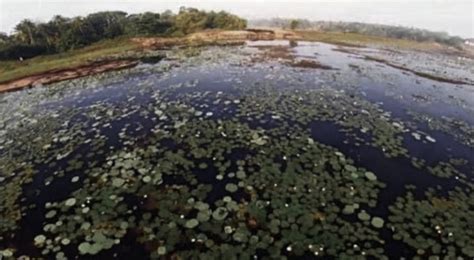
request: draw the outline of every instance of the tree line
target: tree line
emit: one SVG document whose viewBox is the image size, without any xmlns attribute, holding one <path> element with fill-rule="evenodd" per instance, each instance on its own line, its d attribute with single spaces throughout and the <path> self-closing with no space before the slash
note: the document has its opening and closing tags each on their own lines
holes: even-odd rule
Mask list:
<svg viewBox="0 0 474 260">
<path fill-rule="evenodd" d="M 208 12 L 192 8 L 181 7 L 177 15 L 169 10 L 162 13 L 147 12 L 138 14 L 130 14 L 120 11 L 112 11 L 92 13 L 84 17 L 78 17 L 68 18 L 58 15 L 47 22 L 41 23 L 36 23 L 26 19 L 17 24 L 14 29 L 14 33 L 10 35 L 0 32 L 0 60 L 24 58 L 30 58 L 38 55 L 62 52 L 83 47 L 105 39 L 111 39 L 122 36 L 180 36 L 206 29 L 223 29 L 230 30 L 246 28 L 247 24 L 246 20 L 232 14 L 223 11 L 219 12 Z"/>
<path fill-rule="evenodd" d="M 436 42 L 442 44 L 458 47 L 461 46 L 464 41 L 461 37 L 451 36 L 445 32 L 435 32 L 424 29 L 413 28 L 400 26 L 395 26 L 354 22 L 340 22 L 318 21 L 312 21 L 304 19 L 289 19 L 276 18 L 272 19 L 268 19 L 254 20 L 249 22 L 251 26 L 262 27 L 276 27 L 289 29 L 316 30 L 326 32 L 356 33 L 373 36 L 378 36 L 392 38 L 412 40 L 421 42 L 426 41 Z"/>
</svg>

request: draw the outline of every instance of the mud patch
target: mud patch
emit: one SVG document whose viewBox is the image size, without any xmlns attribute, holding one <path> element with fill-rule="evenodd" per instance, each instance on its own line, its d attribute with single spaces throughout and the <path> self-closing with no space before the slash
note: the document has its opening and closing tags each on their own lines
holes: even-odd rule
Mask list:
<svg viewBox="0 0 474 260">
<path fill-rule="evenodd" d="M 320 63 L 312 60 L 300 60 L 298 61 L 287 63 L 289 66 L 300 68 L 310 68 L 315 69 L 332 70 L 336 70 L 333 67 L 326 65 Z"/>
<path fill-rule="evenodd" d="M 256 46 L 254 47 L 261 51 L 256 57 L 253 57 L 252 61 L 255 62 L 259 62 L 276 59 L 279 60 L 293 61 L 295 58 L 293 51 L 292 51 L 290 46 L 277 46 L 266 45 L 262 46 Z"/>
<path fill-rule="evenodd" d="M 416 71 L 406 67 L 395 64 L 392 63 L 386 60 L 370 56 L 365 56 L 364 59 L 366 60 L 373 61 L 384 64 L 390 67 L 398 69 L 415 74 L 415 75 L 428 79 L 440 82 L 447 83 L 465 85 L 473 85 L 473 83 L 465 81 L 447 78 L 434 75 L 424 72 Z"/>
</svg>

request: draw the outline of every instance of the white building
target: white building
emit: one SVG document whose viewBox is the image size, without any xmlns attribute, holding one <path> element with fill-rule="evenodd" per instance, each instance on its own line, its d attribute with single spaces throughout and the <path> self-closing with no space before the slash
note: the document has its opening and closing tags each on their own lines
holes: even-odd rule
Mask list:
<svg viewBox="0 0 474 260">
<path fill-rule="evenodd" d="M 464 43 L 467 45 L 472 46 L 474 46 L 474 39 L 466 39 Z"/>
</svg>

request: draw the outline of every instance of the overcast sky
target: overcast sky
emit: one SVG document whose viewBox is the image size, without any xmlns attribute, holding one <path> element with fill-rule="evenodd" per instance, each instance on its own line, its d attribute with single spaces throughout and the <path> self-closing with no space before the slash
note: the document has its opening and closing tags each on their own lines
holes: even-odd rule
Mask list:
<svg viewBox="0 0 474 260">
<path fill-rule="evenodd" d="M 169 9 L 176 12 L 180 6 L 194 7 L 209 10 L 225 10 L 239 15 L 249 19 L 278 17 L 285 18 L 304 18 L 312 20 L 355 21 L 417 27 L 438 31 L 445 31 L 451 34 L 474 39 L 474 0 L 295 0 L 208 0 L 180 0 L 176 1 L 164 0 L 31 0 L 0 0 L 0 31 L 11 32 L 16 23 L 23 19 L 27 18 L 37 21 L 47 21 L 54 15 L 59 14 L 70 17 L 80 15 L 85 15 L 92 12 L 108 10 L 120 10 L 132 13 L 149 11 L 160 12 Z"/>
</svg>

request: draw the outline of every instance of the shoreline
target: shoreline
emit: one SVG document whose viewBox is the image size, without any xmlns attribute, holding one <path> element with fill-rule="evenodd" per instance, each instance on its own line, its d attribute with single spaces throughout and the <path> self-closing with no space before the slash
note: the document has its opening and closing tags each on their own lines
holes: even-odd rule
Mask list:
<svg viewBox="0 0 474 260">
<path fill-rule="evenodd" d="M 139 64 L 140 60 L 147 57 L 141 57 L 142 54 L 150 50 L 164 50 L 173 47 L 192 47 L 216 45 L 238 45 L 243 44 L 248 40 L 265 40 L 286 39 L 295 39 L 299 37 L 294 33 L 290 32 L 279 33 L 274 31 L 266 30 L 225 31 L 220 30 L 210 30 L 191 34 L 185 37 L 175 38 L 151 37 L 140 37 L 128 39 L 129 43 L 137 46 L 132 56 L 124 58 L 119 56 L 115 57 L 112 55 L 99 56 L 93 61 L 88 61 L 77 66 L 48 70 L 42 72 L 16 78 L 0 83 L 0 93 L 15 91 L 39 85 L 46 85 L 58 82 L 106 72 L 131 68 Z M 123 53 L 118 52 L 119 55 Z"/>
<path fill-rule="evenodd" d="M 212 30 L 194 33 L 184 37 L 174 38 L 152 37 L 139 37 L 127 39 L 126 43 L 135 46 L 128 51 L 132 51 L 132 55 L 126 53 L 123 57 L 124 51 L 117 51 L 116 53 L 91 55 L 93 56 L 92 61 L 88 60 L 81 62 L 77 65 L 65 68 L 47 69 L 43 71 L 20 77 L 11 79 L 0 83 L 0 93 L 10 92 L 40 85 L 46 85 L 62 81 L 113 71 L 131 68 L 139 64 L 142 59 L 147 57 L 141 57 L 148 51 L 166 50 L 175 47 L 193 47 L 219 45 L 239 45 L 243 44 L 247 41 L 270 40 L 297 40 L 327 42 L 327 40 L 319 39 L 313 39 L 299 32 L 274 29 L 250 29 L 242 31 L 234 31 Z M 338 41 L 331 43 L 337 45 L 351 45 L 351 47 L 363 47 L 363 44 L 355 42 L 341 42 Z M 453 83 L 466 84 L 466 82 L 451 82 Z M 64 59 L 73 59 L 76 57 L 72 56 Z M 18 68 L 21 72 L 22 67 Z"/>
<path fill-rule="evenodd" d="M 94 62 L 89 64 L 71 68 L 48 71 L 40 74 L 28 76 L 5 83 L 0 84 L 0 93 L 9 92 L 20 90 L 25 88 L 34 87 L 38 85 L 45 85 L 63 81 L 101 73 L 129 68 L 136 66 L 139 62 L 135 60 L 114 60 L 110 61 Z"/>
</svg>

